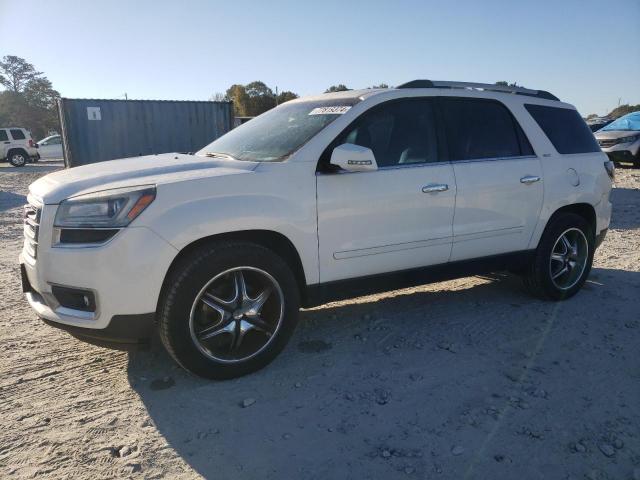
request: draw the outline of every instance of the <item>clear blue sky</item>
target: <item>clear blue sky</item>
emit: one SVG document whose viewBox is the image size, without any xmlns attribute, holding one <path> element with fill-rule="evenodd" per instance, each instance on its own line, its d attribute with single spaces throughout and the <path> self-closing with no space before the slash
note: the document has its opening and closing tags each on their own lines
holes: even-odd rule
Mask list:
<svg viewBox="0 0 640 480">
<path fill-rule="evenodd" d="M 566 0 L 366 1 L 202 1 L 0 0 L 0 55 L 14 54 L 25 58 L 46 74 L 64 97 L 119 98 L 127 91 L 129 98 L 156 99 L 207 99 L 216 92 L 223 92 L 232 84 L 260 80 L 281 90 L 291 90 L 302 95 L 318 93 L 335 83 L 344 83 L 354 89 L 382 82 L 394 85 L 417 78 L 494 82 L 498 80 L 516 81 L 524 86 L 549 90 L 564 100 L 576 105 L 582 114 L 607 112 L 619 103 L 640 103 L 640 0 Z"/>
</svg>

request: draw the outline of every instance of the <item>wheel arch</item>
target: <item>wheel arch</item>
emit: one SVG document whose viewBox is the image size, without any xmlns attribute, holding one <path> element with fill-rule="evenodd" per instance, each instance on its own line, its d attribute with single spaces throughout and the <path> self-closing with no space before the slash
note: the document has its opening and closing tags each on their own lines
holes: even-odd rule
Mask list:
<svg viewBox="0 0 640 480">
<path fill-rule="evenodd" d="M 7 160 L 9 159 L 13 152 L 22 152 L 27 158 L 28 159 L 30 157 L 28 153 L 24 148 L 20 147 L 11 147 L 11 148 L 7 150 L 6 156 Z"/>
<path fill-rule="evenodd" d="M 296 279 L 301 297 L 306 292 L 306 279 L 303 264 L 299 253 L 290 239 L 281 233 L 270 230 L 242 230 L 211 235 L 196 240 L 182 248 L 172 261 L 165 275 L 158 301 L 160 302 L 168 285 L 168 280 L 181 259 L 188 255 L 193 251 L 201 246 L 217 242 L 247 242 L 256 244 L 267 248 L 275 253 L 283 259 L 291 268 Z"/>
<path fill-rule="evenodd" d="M 592 239 L 595 239 L 597 224 L 597 217 L 595 209 L 591 204 L 582 202 L 580 203 L 569 204 L 556 209 L 546 222 L 545 227 L 542 233 L 545 231 L 555 218 L 564 213 L 573 213 L 585 219 L 591 229 Z M 536 248 L 542 237 L 542 235 L 537 239 Z"/>
</svg>

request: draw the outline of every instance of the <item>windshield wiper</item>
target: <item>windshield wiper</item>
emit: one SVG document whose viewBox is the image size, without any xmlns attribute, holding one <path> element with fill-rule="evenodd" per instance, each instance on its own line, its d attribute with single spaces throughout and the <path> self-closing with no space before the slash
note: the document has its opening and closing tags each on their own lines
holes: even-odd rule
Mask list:
<svg viewBox="0 0 640 480">
<path fill-rule="evenodd" d="M 229 154 L 216 152 L 206 152 L 205 155 L 207 157 L 216 158 L 224 158 L 232 160 L 238 160 L 238 159 Z"/>
</svg>

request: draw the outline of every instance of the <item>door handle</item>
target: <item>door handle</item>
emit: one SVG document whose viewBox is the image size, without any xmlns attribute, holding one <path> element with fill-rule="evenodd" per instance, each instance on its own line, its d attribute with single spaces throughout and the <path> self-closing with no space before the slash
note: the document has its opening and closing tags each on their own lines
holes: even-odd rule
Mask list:
<svg viewBox="0 0 640 480">
<path fill-rule="evenodd" d="M 520 179 L 520 181 L 521 183 L 526 184 L 531 184 L 539 181 L 541 177 L 537 176 L 525 176 Z"/>
<path fill-rule="evenodd" d="M 430 184 L 422 187 L 422 192 L 425 193 L 434 193 L 446 191 L 450 188 L 447 184 Z"/>
</svg>

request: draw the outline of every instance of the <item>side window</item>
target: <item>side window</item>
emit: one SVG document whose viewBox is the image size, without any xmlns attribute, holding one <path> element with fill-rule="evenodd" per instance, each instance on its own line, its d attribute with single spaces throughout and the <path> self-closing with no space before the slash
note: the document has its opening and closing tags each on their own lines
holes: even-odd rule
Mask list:
<svg viewBox="0 0 640 480">
<path fill-rule="evenodd" d="M 428 99 L 405 99 L 397 101 L 391 101 L 375 107 L 365 113 L 343 132 L 334 144 L 351 143 L 370 148 L 373 152 L 379 167 L 434 162 L 438 161 L 437 136 L 432 101 Z"/>
<path fill-rule="evenodd" d="M 450 157 L 451 161 L 490 158 L 512 157 L 533 154 L 530 144 L 506 107 L 497 101 L 480 99 L 458 98 L 442 98 L 442 110 L 447 136 Z"/>
<path fill-rule="evenodd" d="M 7 131 L 3 129 L 0 129 L 0 141 L 8 141 L 8 138 Z"/>
<path fill-rule="evenodd" d="M 11 129 L 10 131 L 11 135 L 14 140 L 21 140 L 25 139 L 25 136 L 22 130 L 16 129 Z"/>
<path fill-rule="evenodd" d="M 600 148 L 597 143 L 593 134 L 576 110 L 572 109 L 545 106 L 530 104 L 525 104 L 525 107 L 549 139 L 557 151 L 561 154 L 583 153 L 598 152 Z"/>
<path fill-rule="evenodd" d="M 62 143 L 61 141 L 61 137 L 57 136 L 59 137 L 54 137 L 49 140 L 48 144 L 53 145 L 57 145 Z"/>
</svg>

